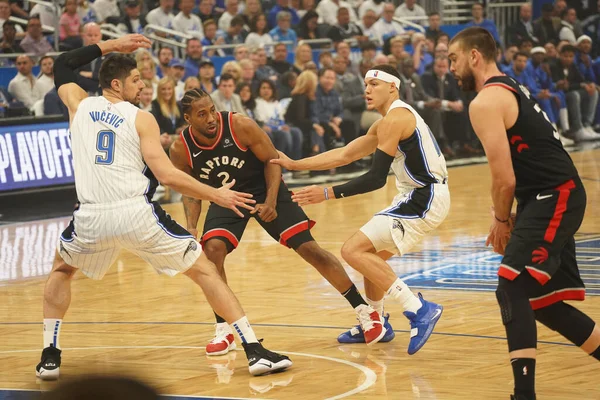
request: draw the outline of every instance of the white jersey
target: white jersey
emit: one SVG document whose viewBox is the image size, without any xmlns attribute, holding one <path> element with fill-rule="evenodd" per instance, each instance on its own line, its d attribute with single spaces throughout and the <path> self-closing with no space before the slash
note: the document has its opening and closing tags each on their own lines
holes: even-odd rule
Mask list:
<svg viewBox="0 0 600 400">
<path fill-rule="evenodd" d="M 131 103 L 124 101 L 115 104 L 102 97 L 87 97 L 80 103 L 70 127 L 76 188 L 79 202 L 83 204 L 95 204 L 116 202 L 142 196 L 146 194 L 151 195 L 156 185 L 156 180 L 148 169 L 143 159 L 140 146 L 140 139 L 135 126 L 136 116 L 139 109 Z"/>
<path fill-rule="evenodd" d="M 395 157 L 391 167 L 395 175 L 397 188 L 400 193 L 405 193 L 415 188 L 419 188 L 438 183 L 445 183 L 447 179 L 447 171 L 445 159 L 429 127 L 418 113 L 408 104 L 400 100 L 397 100 L 393 102 L 388 111 L 397 108 L 406 108 L 416 117 L 416 128 L 414 134 L 409 138 L 400 142 L 398 145 Z"/>
</svg>

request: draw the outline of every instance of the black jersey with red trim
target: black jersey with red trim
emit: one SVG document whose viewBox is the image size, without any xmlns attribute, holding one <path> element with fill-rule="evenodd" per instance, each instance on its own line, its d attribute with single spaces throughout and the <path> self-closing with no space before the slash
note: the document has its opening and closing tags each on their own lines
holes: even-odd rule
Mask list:
<svg viewBox="0 0 600 400">
<path fill-rule="evenodd" d="M 486 81 L 484 87 L 499 86 L 513 92 L 518 102 L 519 112 L 515 124 L 507 131 L 516 183 L 515 197 L 519 200 L 523 200 L 544 190 L 552 189 L 571 179 L 578 177 L 578 172 L 571 158 L 563 147 L 558 134 L 545 113 L 531 96 L 528 90 L 512 78 L 507 76 L 495 76 Z"/>
<path fill-rule="evenodd" d="M 232 124 L 232 112 L 218 112 L 219 130 L 215 143 L 209 147 L 198 145 L 191 132 L 192 127 L 188 126 L 180 133 L 188 153 L 189 163 L 192 168 L 194 176 L 201 182 L 216 188 L 220 187 L 234 179 L 235 183 L 232 190 L 259 195 L 266 193 L 266 183 L 264 175 L 265 164 L 256 157 L 252 151 L 242 145 L 236 137 Z"/>
</svg>

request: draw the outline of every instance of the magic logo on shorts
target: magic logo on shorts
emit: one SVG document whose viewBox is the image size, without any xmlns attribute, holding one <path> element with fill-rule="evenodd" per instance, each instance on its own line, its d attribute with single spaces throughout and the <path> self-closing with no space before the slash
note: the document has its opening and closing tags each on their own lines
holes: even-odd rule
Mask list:
<svg viewBox="0 0 600 400">
<path fill-rule="evenodd" d="M 185 252 L 184 253 L 183 257 L 185 260 L 185 258 L 188 253 L 188 252 L 192 251 L 192 252 L 197 250 L 197 245 L 196 241 L 192 240 L 189 244 Z"/>
</svg>

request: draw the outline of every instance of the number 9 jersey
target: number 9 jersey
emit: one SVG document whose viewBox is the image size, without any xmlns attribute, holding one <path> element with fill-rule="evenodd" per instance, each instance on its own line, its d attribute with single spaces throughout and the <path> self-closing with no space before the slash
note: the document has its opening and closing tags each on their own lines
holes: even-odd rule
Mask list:
<svg viewBox="0 0 600 400">
<path fill-rule="evenodd" d="M 578 178 L 578 172 L 569 155 L 563 147 L 558 134 L 547 117 L 525 87 L 521 85 L 512 78 L 507 76 L 496 76 L 487 80 L 484 87 L 498 86 L 513 92 L 517 100 L 519 109 L 518 116 L 513 126 L 507 132 L 516 183 L 515 197 L 519 201 L 523 201 L 545 190 L 555 188 L 571 179 Z"/>
<path fill-rule="evenodd" d="M 208 147 L 199 145 L 192 134 L 192 129 L 190 125 L 182 131 L 181 135 L 188 154 L 189 164 L 193 171 L 193 176 L 203 183 L 218 188 L 235 179 L 236 182 L 232 190 L 259 195 L 266 193 L 266 184 L 264 174 L 265 164 L 257 159 L 254 153 L 240 143 L 235 134 L 232 124 L 232 112 L 218 112 L 219 128 L 216 140 L 212 146 Z"/>
<path fill-rule="evenodd" d="M 157 185 L 157 181 L 144 162 L 140 146 L 140 139 L 135 124 L 139 108 L 128 102 L 111 103 L 105 97 L 89 97 L 81 101 L 70 127 L 77 196 L 81 204 L 89 204 L 110 203 L 145 196 L 151 198 Z"/>
</svg>

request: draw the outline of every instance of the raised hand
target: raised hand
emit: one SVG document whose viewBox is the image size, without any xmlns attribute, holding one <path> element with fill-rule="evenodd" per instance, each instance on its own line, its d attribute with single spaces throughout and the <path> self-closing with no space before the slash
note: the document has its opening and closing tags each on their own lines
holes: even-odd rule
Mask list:
<svg viewBox="0 0 600 400">
<path fill-rule="evenodd" d="M 233 210 L 236 214 L 243 218 L 244 216 L 242 212 L 237 208 L 240 207 L 253 211 L 254 209 L 253 205 L 257 202 L 252 199 L 252 194 L 244 193 L 231 190 L 230 189 L 235 183 L 235 179 L 234 179 L 217 190 L 217 195 L 214 202 L 222 207 Z"/>
<path fill-rule="evenodd" d="M 140 34 L 129 34 L 116 39 L 110 40 L 112 47 L 112 51 L 123 53 L 131 53 L 141 48 L 150 48 L 152 44 L 150 39 Z"/>
</svg>

